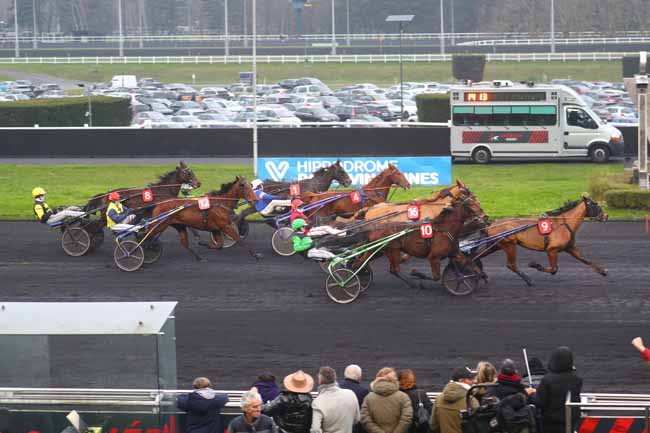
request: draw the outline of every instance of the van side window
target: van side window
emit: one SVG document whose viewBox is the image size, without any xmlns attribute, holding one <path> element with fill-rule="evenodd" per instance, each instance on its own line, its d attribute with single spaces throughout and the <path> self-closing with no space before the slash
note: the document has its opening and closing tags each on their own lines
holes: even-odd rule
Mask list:
<svg viewBox="0 0 650 433">
<path fill-rule="evenodd" d="M 588 129 L 597 129 L 598 127 L 597 123 L 591 118 L 591 116 L 582 109 L 578 108 L 566 107 L 567 125 L 572 126 Z"/>
</svg>

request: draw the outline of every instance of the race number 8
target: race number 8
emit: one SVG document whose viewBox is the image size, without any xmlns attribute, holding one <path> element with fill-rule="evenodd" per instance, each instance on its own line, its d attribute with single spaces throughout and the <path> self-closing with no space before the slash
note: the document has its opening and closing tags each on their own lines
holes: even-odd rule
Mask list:
<svg viewBox="0 0 650 433">
<path fill-rule="evenodd" d="M 433 229 L 431 224 L 429 223 L 425 223 L 427 224 L 422 224 L 420 227 L 420 232 L 421 238 L 426 239 L 431 239 L 433 236 Z"/>
<path fill-rule="evenodd" d="M 151 190 L 152 189 L 146 189 L 142 191 L 142 200 L 145 202 L 149 202 L 153 201 L 153 194 Z"/>
</svg>

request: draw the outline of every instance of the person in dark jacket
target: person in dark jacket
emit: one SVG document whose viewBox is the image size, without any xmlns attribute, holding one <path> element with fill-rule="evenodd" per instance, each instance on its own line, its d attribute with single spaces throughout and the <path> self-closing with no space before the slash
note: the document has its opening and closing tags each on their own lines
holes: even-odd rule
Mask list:
<svg viewBox="0 0 650 433">
<path fill-rule="evenodd" d="M 539 358 L 534 357 L 529 359 L 530 378 L 527 376 L 522 378 L 522 384 L 527 387 L 531 387 L 536 388 L 539 384 L 544 375 L 548 373 L 543 363 Z"/>
<path fill-rule="evenodd" d="M 497 377 L 497 386 L 488 390 L 488 394 L 495 396 L 500 400 L 502 400 L 506 397 L 517 393 L 521 393 L 527 397 L 529 393 L 526 388 L 521 382 L 522 378 L 513 360 L 509 359 L 505 359 L 501 365 L 500 372 Z"/>
<path fill-rule="evenodd" d="M 281 391 L 276 382 L 276 379 L 274 375 L 268 372 L 258 375 L 257 381 L 251 386 L 256 388 L 261 396 L 263 404 L 267 403 L 275 399 L 279 395 Z"/>
<path fill-rule="evenodd" d="M 193 385 L 195 391 L 189 394 L 182 394 L 177 397 L 177 407 L 181 410 L 186 412 L 186 433 L 223 433 L 223 426 L 221 416 L 221 409 L 225 406 L 228 401 L 227 395 L 218 393 L 212 390 L 210 380 L 204 377 L 200 377 L 194 380 Z"/>
<path fill-rule="evenodd" d="M 272 401 L 266 404 L 262 408 L 262 413 L 272 417 L 281 430 L 288 433 L 309 433 L 312 422 L 312 398 L 310 393 L 313 389 L 314 381 L 311 376 L 300 370 L 285 377 L 283 382 L 285 389 Z"/>
<path fill-rule="evenodd" d="M 362 370 L 360 366 L 353 364 L 346 366 L 344 373 L 344 380 L 338 385 L 342 389 L 346 389 L 350 390 L 354 392 L 357 398 L 359 403 L 360 408 L 364 399 L 369 393 L 369 389 L 365 386 L 361 385 L 362 375 Z"/>
<path fill-rule="evenodd" d="M 413 421 L 409 429 L 409 433 L 424 433 L 428 431 L 428 420 L 431 414 L 433 405 L 431 401 L 424 390 L 418 389 L 416 383 L 415 376 L 412 370 L 409 369 L 400 371 L 398 378 L 400 391 L 406 393 L 410 399 L 413 410 Z M 420 403 L 427 412 L 427 422 L 419 428 L 416 424 Z"/>
<path fill-rule="evenodd" d="M 565 429 L 565 403 L 568 392 L 571 392 L 571 402 L 580 402 L 580 396 L 583 380 L 576 374 L 571 350 L 567 347 L 557 347 L 551 354 L 548 365 L 549 373 L 543 377 L 538 387 L 534 401 L 541 411 L 544 433 L 563 433 Z M 574 431 L 580 420 L 578 407 L 572 409 L 572 424 Z"/>
<path fill-rule="evenodd" d="M 261 414 L 262 401 L 257 389 L 254 387 L 248 391 L 244 392 L 241 397 L 240 404 L 243 414 L 233 419 L 228 426 L 227 433 L 278 433 L 278 428 L 271 417 Z"/>
</svg>

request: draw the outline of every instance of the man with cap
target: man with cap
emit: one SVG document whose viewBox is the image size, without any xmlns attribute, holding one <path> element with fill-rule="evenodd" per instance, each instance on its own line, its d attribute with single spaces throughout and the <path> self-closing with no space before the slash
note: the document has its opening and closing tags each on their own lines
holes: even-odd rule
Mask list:
<svg viewBox="0 0 650 433">
<path fill-rule="evenodd" d="M 59 211 L 58 212 L 49 207 L 45 201 L 46 192 L 42 187 L 37 187 L 32 190 L 32 196 L 34 200 L 33 211 L 37 219 L 42 223 L 53 224 L 67 218 L 72 218 L 80 216 L 84 214 L 78 207 L 69 207 Z"/>
<path fill-rule="evenodd" d="M 314 382 L 313 378 L 301 370 L 285 376 L 283 383 L 285 390 L 280 393 L 276 398 L 262 407 L 262 414 L 272 417 L 282 431 L 289 433 L 309 433 L 312 421 L 312 398 L 310 393 L 313 388 Z"/>
<path fill-rule="evenodd" d="M 476 372 L 466 367 L 455 369 L 452 375 L 451 380 L 445 387 L 442 392 L 436 399 L 432 412 L 430 423 L 431 433 L 462 433 L 460 411 L 466 409 L 466 397 L 468 391 L 474 383 Z M 473 407 L 477 407 L 478 403 L 474 397 L 471 397 L 470 402 Z"/>
<path fill-rule="evenodd" d="M 108 228 L 116 232 L 124 231 L 134 226 L 130 224 L 135 218 L 135 216 L 132 209 L 122 205 L 121 201 L 121 197 L 119 193 L 115 191 L 109 193 L 108 198 L 110 203 L 107 208 L 106 215 L 107 224 Z"/>
</svg>

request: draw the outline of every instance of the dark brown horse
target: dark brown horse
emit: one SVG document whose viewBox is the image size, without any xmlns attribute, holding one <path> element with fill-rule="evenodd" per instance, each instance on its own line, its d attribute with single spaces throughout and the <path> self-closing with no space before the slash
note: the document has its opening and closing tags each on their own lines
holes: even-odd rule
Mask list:
<svg viewBox="0 0 650 433">
<path fill-rule="evenodd" d="M 90 199 L 83 209 L 85 211 L 89 211 L 95 209 L 101 210 L 100 224 L 102 228 L 106 225 L 105 208 L 108 204 L 108 194 L 114 191 L 118 192 L 122 197 L 124 206 L 135 209 L 141 209 L 140 214 L 144 217 L 148 217 L 153 204 L 169 199 L 178 197 L 179 192 L 182 184 L 189 184 L 196 188 L 200 187 L 201 183 L 190 168 L 182 161 L 175 169 L 159 177 L 158 181 L 143 188 L 121 188 L 113 189 L 107 193 L 97 195 Z M 150 202 L 144 202 L 142 192 L 146 189 L 150 189 L 154 199 Z"/>
<path fill-rule="evenodd" d="M 153 209 L 152 213 L 153 217 L 182 205 L 191 204 L 191 206 L 170 216 L 170 217 L 153 228 L 149 236 L 153 236 L 164 231 L 168 227 L 172 225 L 178 230 L 180 243 L 198 260 L 204 261 L 203 257 L 189 247 L 187 227 L 198 230 L 211 232 L 214 239 L 221 239 L 222 232 L 238 243 L 240 238 L 236 225 L 232 222 L 234 215 L 232 209 L 240 198 L 254 203 L 257 199 L 249 183 L 242 177 L 237 177 L 235 181 L 223 185 L 219 193 L 213 192 L 215 196 L 209 196 L 211 207 L 206 210 L 200 210 L 198 204 L 199 198 L 181 199 L 171 199 L 157 204 Z M 205 245 L 209 248 L 216 249 L 222 247 L 213 241 Z M 253 255 L 258 257 L 251 251 Z"/>
<path fill-rule="evenodd" d="M 545 236 L 540 233 L 537 226 L 538 218 L 511 218 L 494 221 L 486 230 L 489 237 L 529 224 L 534 224 L 532 227 L 509 236 L 502 240 L 485 252 L 483 256 L 490 254 L 498 250 L 503 250 L 506 255 L 508 268 L 522 278 L 531 287 L 533 281 L 517 267 L 516 246 L 519 245 L 525 248 L 536 251 L 546 251 L 550 267 L 545 267 L 533 261 L 529 263 L 529 267 L 554 275 L 558 270 L 558 256 L 560 252 L 566 252 L 577 260 L 587 265 L 600 275 L 607 276 L 607 270 L 583 257 L 581 252 L 575 244 L 575 237 L 585 218 L 593 218 L 599 221 L 606 221 L 607 217 L 600 205 L 589 197 L 582 197 L 581 199 L 571 202 L 556 210 L 546 213 L 552 224 L 552 232 Z"/>
<path fill-rule="evenodd" d="M 386 201 L 391 187 L 396 185 L 405 189 L 409 189 L 411 185 L 401 171 L 390 163 L 387 168 L 373 178 L 365 185 L 356 191 L 331 191 L 320 193 L 302 193 L 301 198 L 305 204 L 311 203 L 341 194 L 346 194 L 346 196 L 327 204 L 311 213 L 308 217 L 319 216 L 334 216 L 349 217 L 353 215 L 361 209 L 367 207 Z M 354 202 L 351 194 L 356 192 L 361 194 L 361 200 L 357 203 Z"/>
<path fill-rule="evenodd" d="M 352 180 L 344 169 L 339 159 L 336 163 L 326 167 L 322 167 L 314 172 L 311 178 L 300 180 L 294 183 L 300 184 L 300 189 L 302 193 L 311 192 L 323 192 L 328 190 L 334 181 L 343 186 L 351 186 Z M 290 196 L 289 188 L 292 182 L 275 181 L 267 178 L 264 182 L 264 191 L 268 193 L 278 195 L 285 198 Z"/>
</svg>

